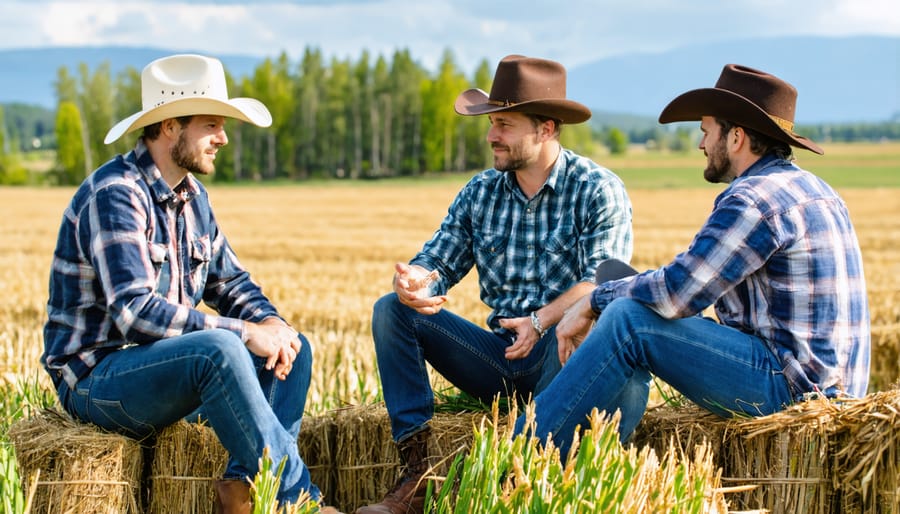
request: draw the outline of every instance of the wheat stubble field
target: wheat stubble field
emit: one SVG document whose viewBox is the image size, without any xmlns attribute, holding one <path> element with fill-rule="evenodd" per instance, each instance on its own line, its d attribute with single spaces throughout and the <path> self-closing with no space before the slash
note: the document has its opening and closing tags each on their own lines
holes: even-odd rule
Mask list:
<svg viewBox="0 0 900 514">
<path fill-rule="evenodd" d="M 315 358 L 313 382 L 307 405 L 313 414 L 342 406 L 370 403 L 377 398 L 379 389 L 370 334 L 371 305 L 389 289 L 394 261 L 409 259 L 439 224 L 452 198 L 469 175 L 448 178 L 365 183 L 321 183 L 275 186 L 210 186 L 212 202 L 221 225 L 242 262 L 288 321 L 311 339 Z M 41 328 L 44 321 L 48 271 L 60 216 L 74 189 L 0 188 L 0 383 L 34 379 L 49 384 L 37 361 L 42 350 Z M 853 187 L 854 176 L 870 184 L 872 174 L 895 178 L 900 172 L 900 146 L 888 145 L 888 150 L 842 149 L 828 160 L 807 159 L 802 164 L 815 171 L 818 162 L 827 173 L 846 173 L 837 188 L 848 203 L 863 248 L 875 345 L 899 346 L 900 318 L 900 195 L 895 187 Z M 640 270 L 663 264 L 688 244 L 723 186 L 704 186 L 698 179 L 704 158 L 698 154 L 681 158 L 681 167 L 695 170 L 668 169 L 661 159 L 624 158 L 605 164 L 620 174 L 628 185 L 634 208 L 635 244 L 634 265 Z M 478 298 L 476 279 L 473 272 L 452 291 L 448 309 L 482 322 L 488 312 Z M 873 358 L 873 388 L 888 388 L 898 376 L 897 349 L 892 347 L 893 363 Z M 687 184 L 676 188 L 664 187 L 667 177 Z"/>
</svg>

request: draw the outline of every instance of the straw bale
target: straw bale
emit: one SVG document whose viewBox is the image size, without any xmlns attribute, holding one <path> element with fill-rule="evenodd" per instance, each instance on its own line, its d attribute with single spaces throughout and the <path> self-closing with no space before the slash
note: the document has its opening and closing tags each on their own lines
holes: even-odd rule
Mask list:
<svg viewBox="0 0 900 514">
<path fill-rule="evenodd" d="M 186 422 L 182 420 L 164 429 L 157 438 L 150 479 L 150 514 L 162 514 L 174 512 L 185 514 L 208 514 L 212 512 L 215 499 L 214 481 L 223 476 L 228 455 L 212 428 L 206 425 Z M 331 488 L 334 482 L 331 449 L 334 436 L 334 416 L 324 415 L 317 417 L 304 417 L 298 439 L 298 449 L 311 474 L 313 482 L 325 492 Z"/>
<path fill-rule="evenodd" d="M 298 449 L 300 455 L 310 472 L 313 483 L 317 485 L 322 493 L 326 504 L 332 504 L 336 478 L 334 463 L 334 451 L 336 432 L 335 417 L 333 413 L 326 413 L 318 416 L 304 416 L 298 440 Z"/>
<path fill-rule="evenodd" d="M 705 443 L 715 457 L 714 462 L 721 467 L 720 457 L 728 421 L 688 401 L 684 406 L 674 406 L 665 404 L 649 409 L 645 414 L 635 431 L 630 442 L 638 448 L 649 446 L 659 455 L 664 455 L 671 445 L 677 450 L 679 455 L 693 455 L 696 447 Z"/>
<path fill-rule="evenodd" d="M 227 459 L 227 453 L 219 441 L 214 431 L 208 426 L 181 420 L 163 429 L 157 437 L 150 479 L 150 514 L 165 514 L 175 512 L 186 514 L 211 514 L 215 500 L 214 481 L 222 476 Z"/>
<path fill-rule="evenodd" d="M 139 441 L 120 435 L 106 432 L 92 425 L 77 422 L 66 414 L 53 410 L 45 410 L 30 418 L 19 420 L 9 428 L 9 436 L 16 450 L 19 472 L 26 490 L 26 496 L 33 493 L 32 513 L 84 512 L 108 514 L 136 514 L 140 512 L 140 491 L 143 466 L 143 451 Z"/>
<path fill-rule="evenodd" d="M 723 484 L 728 485 L 756 485 L 758 487 L 731 495 L 730 506 L 741 508 L 762 508 L 774 513 L 808 514 L 832 512 L 837 499 L 831 453 L 835 444 L 835 420 L 841 406 L 824 398 L 800 403 L 768 416 L 737 419 L 729 422 L 723 450 L 724 464 Z"/>
<path fill-rule="evenodd" d="M 900 390 L 894 389 L 871 394 L 862 399 L 847 402 L 840 414 L 840 444 L 835 451 L 835 480 L 843 489 L 839 511 L 868 513 L 883 512 L 900 512 Z"/>
<path fill-rule="evenodd" d="M 353 407 L 335 411 L 335 418 L 337 427 L 334 460 L 337 488 L 334 492 L 333 504 L 349 512 L 359 506 L 380 501 L 399 476 L 399 455 L 391 436 L 389 419 L 386 408 L 382 405 Z M 429 457 L 436 474 L 440 474 L 458 453 L 466 451 L 470 448 L 474 434 L 473 425 L 486 413 L 436 413 L 431 422 L 432 432 L 429 444 Z"/>
</svg>

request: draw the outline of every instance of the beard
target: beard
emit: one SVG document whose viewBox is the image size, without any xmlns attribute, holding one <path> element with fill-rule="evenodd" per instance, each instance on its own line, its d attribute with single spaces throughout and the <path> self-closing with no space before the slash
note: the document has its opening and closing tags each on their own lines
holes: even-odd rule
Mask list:
<svg viewBox="0 0 900 514">
<path fill-rule="evenodd" d="M 494 155 L 494 168 L 499 171 L 506 172 L 513 172 L 527 167 L 529 163 L 529 158 L 523 154 L 522 146 L 513 147 L 499 144 L 492 144 L 492 149 L 500 148 L 505 149 L 508 155 L 504 158 Z"/>
<path fill-rule="evenodd" d="M 725 139 L 721 138 L 712 148 L 708 147 L 706 152 L 708 161 L 707 166 L 704 171 L 704 179 L 711 183 L 728 183 L 732 181 L 731 172 L 732 164 L 725 148 Z"/>
<path fill-rule="evenodd" d="M 199 159 L 192 153 L 185 136 L 184 130 L 182 131 L 175 146 L 171 149 L 171 158 L 176 165 L 192 173 L 202 175 L 208 175 L 214 172 L 215 168 L 213 163 L 206 164 Z"/>
</svg>

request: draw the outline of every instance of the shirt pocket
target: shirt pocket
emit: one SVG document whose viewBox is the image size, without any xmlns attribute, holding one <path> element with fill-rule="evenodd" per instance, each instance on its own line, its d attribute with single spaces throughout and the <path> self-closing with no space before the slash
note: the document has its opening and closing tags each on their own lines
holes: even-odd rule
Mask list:
<svg viewBox="0 0 900 514">
<path fill-rule="evenodd" d="M 475 235 L 475 256 L 479 274 L 483 282 L 498 284 L 506 282 L 505 272 L 508 258 L 507 249 L 509 242 L 509 236 L 506 234 L 493 234 L 483 233 Z"/>
<path fill-rule="evenodd" d="M 581 264 L 579 260 L 578 239 L 572 227 L 562 227 L 550 233 L 543 239 L 540 259 L 542 268 L 542 276 L 549 278 L 554 277 L 568 277 L 561 282 L 570 282 L 563 287 L 567 288 L 581 275 Z M 548 286 L 553 285 L 555 281 L 548 280 Z"/>
<path fill-rule="evenodd" d="M 169 290 L 170 280 L 170 267 L 168 247 L 163 243 L 148 242 L 149 257 L 154 269 L 154 277 L 156 285 L 154 290 L 160 295 L 165 296 Z"/>
<path fill-rule="evenodd" d="M 190 288 L 191 296 L 194 297 L 195 303 L 199 301 L 206 283 L 209 271 L 209 265 L 211 258 L 211 243 L 208 235 L 204 235 L 191 240 L 190 245 Z"/>
</svg>

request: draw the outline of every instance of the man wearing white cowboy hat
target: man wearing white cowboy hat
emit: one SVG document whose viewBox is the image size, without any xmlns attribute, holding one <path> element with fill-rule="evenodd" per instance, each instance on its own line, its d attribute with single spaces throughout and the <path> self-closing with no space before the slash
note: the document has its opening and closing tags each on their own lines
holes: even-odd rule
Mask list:
<svg viewBox="0 0 900 514">
<path fill-rule="evenodd" d="M 373 310 L 373 334 L 384 397 L 402 464 L 401 477 L 380 503 L 357 509 L 358 514 L 422 512 L 426 485 L 429 427 L 434 408 L 426 361 L 461 390 L 489 404 L 496 395 L 525 398 L 541 389 L 559 369 L 553 326 L 572 302 L 589 291 L 596 278 L 596 266 L 605 259 L 630 260 L 632 249 L 631 205 L 622 181 L 609 170 L 560 146 L 560 125 L 585 122 L 592 115 L 586 106 L 566 98 L 566 72 L 561 63 L 511 54 L 498 64 L 490 94 L 474 88 L 461 93 L 454 104 L 460 115 L 488 115 L 491 125 L 486 137 L 494 153 L 494 167 L 475 176 L 457 195 L 439 229 L 409 263 L 396 263 L 392 292 L 379 299 Z M 448 290 L 473 268 L 477 268 L 482 299 L 492 310 L 487 320 L 488 330 L 443 308 Z"/>
<path fill-rule="evenodd" d="M 611 413 L 621 409 L 620 434 L 624 439 L 646 410 L 646 396 L 622 401 L 619 392 L 637 376 L 657 375 L 692 401 L 721 416 L 769 414 L 812 395 L 861 397 L 867 391 L 870 349 L 870 338 L 866 288 L 859 245 L 845 204 L 824 181 L 793 163 L 791 145 L 822 154 L 822 148 L 793 130 L 797 92 L 790 84 L 769 74 L 745 66 L 725 65 L 715 88 L 696 89 L 678 96 L 662 110 L 660 122 L 699 120 L 703 135 L 699 146 L 707 157 L 706 180 L 729 184 L 715 200 L 711 214 L 687 249 L 662 268 L 603 283 L 569 309 L 556 328 L 563 368 L 550 385 L 536 397 L 536 436 L 551 435 L 565 456 L 577 425 L 583 425 L 592 408 Z M 713 304 L 719 322 L 697 315 Z M 517 430 L 524 430 L 524 418 L 518 419 Z"/>
<path fill-rule="evenodd" d="M 223 67 L 218 60 L 196 55 L 175 55 L 151 62 L 142 72 L 142 110 L 113 126 L 105 138 L 109 144 L 130 131 L 144 129 L 133 151 L 107 162 L 83 181 L 64 214 L 52 265 L 43 364 L 53 379 L 62 405 L 75 418 L 141 439 L 153 436 L 160 429 L 195 412 L 204 414 L 230 456 L 223 480 L 217 481 L 217 513 L 250 513 L 249 481 L 257 473 L 259 458 L 267 446 L 275 463 L 287 458 L 277 499 L 293 503 L 303 491 L 318 501 L 321 495 L 298 453 L 296 443 L 311 375 L 311 353 L 307 339 L 288 325 L 242 267 L 217 224 L 204 187 L 193 175 L 213 173 L 217 151 L 228 142 L 224 127 L 226 116 L 267 128 L 272 119 L 264 104 L 251 98 L 228 98 Z M 195 308 L 202 300 L 218 313 L 214 316 Z"/>
</svg>

